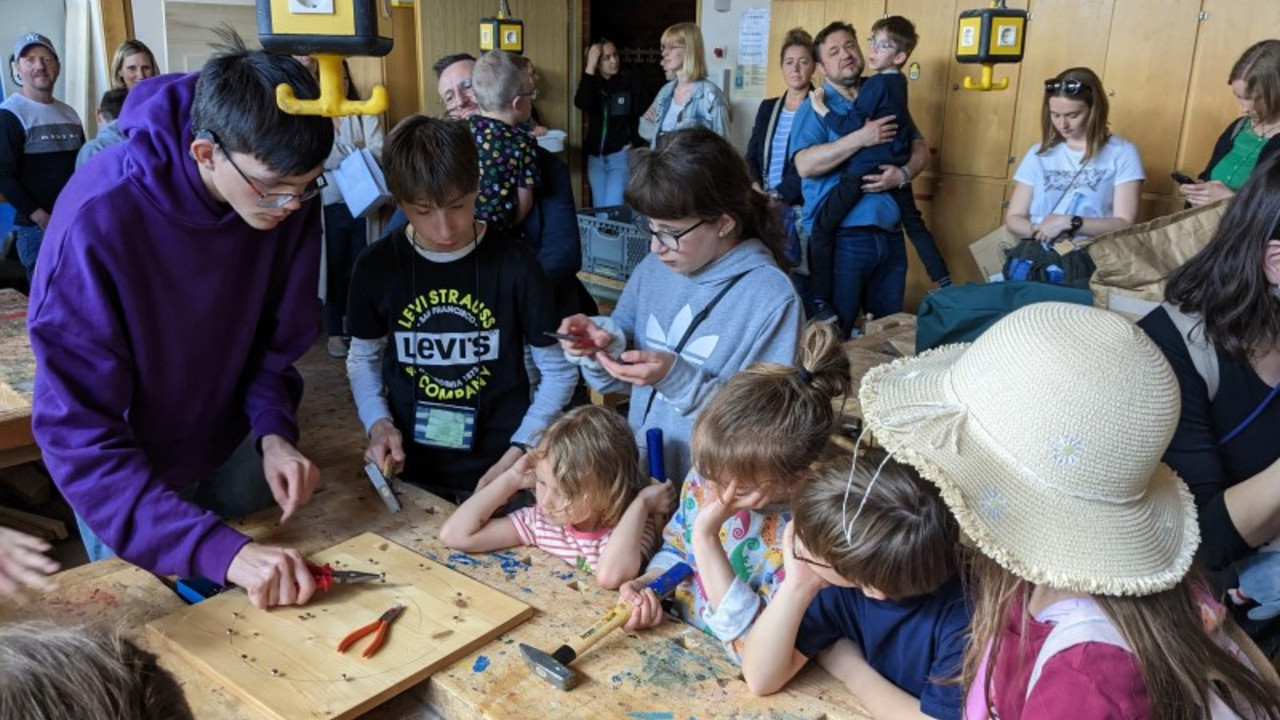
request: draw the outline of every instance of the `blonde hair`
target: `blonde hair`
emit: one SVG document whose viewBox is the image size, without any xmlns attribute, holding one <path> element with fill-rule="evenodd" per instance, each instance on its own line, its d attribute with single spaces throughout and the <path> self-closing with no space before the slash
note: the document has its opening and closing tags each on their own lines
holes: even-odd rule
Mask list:
<svg viewBox="0 0 1280 720">
<path fill-rule="evenodd" d="M 472 82 L 477 104 L 487 112 L 499 112 L 507 109 L 531 77 L 531 63 L 527 58 L 500 50 L 494 50 L 485 53 L 477 60 L 472 73 Z"/>
<path fill-rule="evenodd" d="M 1054 92 L 1045 92 L 1042 108 L 1042 139 L 1039 154 L 1044 155 L 1064 140 L 1051 120 L 1049 100 L 1054 97 L 1062 97 L 1083 102 L 1089 109 L 1089 116 L 1086 126 L 1086 148 L 1082 162 L 1087 162 L 1095 156 L 1110 137 L 1108 126 L 1109 103 L 1101 81 L 1094 71 L 1086 67 L 1076 67 L 1064 71 L 1052 79 L 1065 84 Z M 1066 81 L 1077 81 L 1081 83 L 1081 90 L 1074 94 L 1067 93 L 1065 86 Z"/>
<path fill-rule="evenodd" d="M 143 650 L 119 633 L 88 627 L 63 627 L 47 622 L 31 622 L 0 627 L 0 718 L 38 717 L 47 720 L 184 720 L 194 717 L 176 680 L 157 664 L 155 656 Z"/>
<path fill-rule="evenodd" d="M 935 486 L 924 481 L 913 467 L 886 457 L 883 451 L 871 450 L 851 468 L 849 461 L 826 466 L 799 488 L 791 503 L 797 536 L 812 556 L 829 564 L 834 572 L 856 585 L 873 587 L 893 600 L 933 593 L 958 572 L 959 528 Z"/>
<path fill-rule="evenodd" d="M 705 57 L 704 44 L 700 28 L 697 24 L 689 22 L 675 24 L 667 28 L 661 36 L 661 43 L 667 45 L 677 43 L 683 44 L 685 51 L 684 64 L 677 74 L 679 79 L 689 81 L 705 79 L 708 75 Z"/>
<path fill-rule="evenodd" d="M 722 484 L 735 479 L 742 490 L 761 489 L 777 497 L 789 497 L 797 479 L 803 475 L 823 450 L 837 418 L 831 402 L 851 389 L 850 367 L 834 328 L 828 323 L 810 323 L 803 335 L 800 368 L 768 363 L 756 363 L 730 377 L 696 419 L 691 443 L 693 465 L 703 477 Z"/>
<path fill-rule="evenodd" d="M 159 71 L 154 55 L 147 45 L 137 39 L 129 39 L 121 43 L 114 54 L 111 66 L 111 88 L 116 89 L 125 89 L 126 85 L 123 78 L 123 66 L 126 59 L 135 54 L 145 53 L 150 59 L 153 70 L 158 73 Z"/>
<path fill-rule="evenodd" d="M 1151 705 L 1151 716 L 1165 720 L 1202 720 L 1209 702 L 1208 693 L 1215 690 L 1235 712 L 1246 717 L 1280 719 L 1280 684 L 1247 667 L 1217 644 L 1205 630 L 1193 589 L 1202 584 L 1194 569 L 1175 588 L 1144 596 L 1091 596 L 1129 646 L 1139 667 Z M 968 571 L 970 586 L 978 589 L 970 636 L 963 663 L 963 687 L 972 687 L 987 646 L 990 642 L 989 668 L 995 668 L 995 659 L 1002 652 L 1000 638 L 1015 600 L 1021 598 L 1023 638 L 1029 618 L 1028 606 L 1033 586 L 1017 577 L 986 556 L 972 552 Z M 984 692 L 987 708 L 993 707 L 992 672 L 988 671 Z M 1002 651 L 1022 653 L 1030 663 L 1035 657 L 1024 647 L 1013 647 Z"/>
<path fill-rule="evenodd" d="M 562 495 L 570 501 L 564 512 L 571 515 L 582 507 L 588 508 L 593 519 L 600 525 L 606 527 L 616 526 L 627 508 L 648 482 L 640 467 L 638 450 L 630 427 L 621 415 L 604 407 L 589 405 L 571 409 L 545 430 L 529 457 L 534 462 L 548 459 Z"/>
<path fill-rule="evenodd" d="M 1244 80 L 1249 98 L 1254 104 L 1254 110 L 1264 123 L 1274 121 L 1280 113 L 1280 40 L 1271 39 L 1258 42 L 1247 49 L 1232 67 L 1228 82 L 1232 83 L 1238 80 Z"/>
</svg>

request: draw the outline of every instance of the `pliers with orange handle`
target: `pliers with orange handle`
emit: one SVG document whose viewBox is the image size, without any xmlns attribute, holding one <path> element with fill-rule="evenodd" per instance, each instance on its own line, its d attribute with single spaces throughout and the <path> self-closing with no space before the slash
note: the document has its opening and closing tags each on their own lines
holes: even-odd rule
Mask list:
<svg viewBox="0 0 1280 720">
<path fill-rule="evenodd" d="M 337 646 L 337 652 L 343 652 L 358 640 L 371 633 L 376 632 L 375 637 L 362 653 L 362 657 L 368 658 L 374 655 L 383 643 L 387 630 L 391 623 L 398 618 L 406 606 L 402 604 L 397 604 L 383 614 L 375 621 L 350 633 Z"/>
</svg>

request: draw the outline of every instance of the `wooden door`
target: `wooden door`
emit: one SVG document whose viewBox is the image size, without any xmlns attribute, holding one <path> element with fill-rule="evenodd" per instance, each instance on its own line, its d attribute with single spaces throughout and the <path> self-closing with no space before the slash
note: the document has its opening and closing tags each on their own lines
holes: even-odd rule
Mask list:
<svg viewBox="0 0 1280 720">
<path fill-rule="evenodd" d="M 1173 195 L 1176 188 L 1169 175 L 1175 168 L 1182 123 L 1177 99 L 1186 98 L 1192 62 L 1191 53 L 1170 51 L 1175 48 L 1189 49 L 1195 46 L 1201 0 L 1125 0 L 1116 3 L 1103 80 L 1111 101 L 1110 116 L 1112 133 L 1137 144 L 1146 174 L 1145 191 Z M 1153 16 L 1161 17 L 1161 22 L 1150 22 Z"/>
<path fill-rule="evenodd" d="M 934 0 L 888 0 L 886 10 L 888 15 L 901 15 L 914 23 L 920 40 L 905 69 L 909 83 L 909 102 L 913 120 L 931 149 L 931 156 L 927 171 L 937 171 L 937 150 L 942 137 L 950 67 L 956 22 L 954 8 L 951 3 Z"/>
<path fill-rule="evenodd" d="M 779 60 L 782 42 L 788 30 L 799 26 L 814 36 L 826 23 L 826 2 L 822 0 L 774 0 L 771 5 L 771 11 L 765 97 L 770 98 L 781 95 L 786 88 L 781 72 Z"/>
<path fill-rule="evenodd" d="M 934 196 L 931 227 L 950 270 L 953 281 L 958 284 L 985 281 L 968 250 L 970 244 L 1000 226 L 1003 222 L 1007 182 L 1001 179 L 971 178 L 944 175 L 938 179 Z"/>
<path fill-rule="evenodd" d="M 1195 44 L 1191 75 L 1185 100 L 1181 139 L 1177 154 L 1177 167 L 1192 176 L 1198 175 L 1208 162 L 1215 140 L 1231 121 L 1240 116 L 1239 106 L 1233 97 L 1228 84 L 1228 76 L 1233 65 L 1242 53 L 1255 42 L 1280 35 L 1280 3 L 1272 0 L 1245 2 L 1238 0 L 1202 0 L 1203 16 Z M 1171 107 L 1181 100 L 1174 97 Z"/>
</svg>

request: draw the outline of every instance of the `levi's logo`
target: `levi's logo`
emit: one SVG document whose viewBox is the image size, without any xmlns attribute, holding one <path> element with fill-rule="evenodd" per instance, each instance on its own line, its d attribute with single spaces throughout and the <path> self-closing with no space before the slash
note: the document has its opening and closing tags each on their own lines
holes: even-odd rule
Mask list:
<svg viewBox="0 0 1280 720">
<path fill-rule="evenodd" d="M 405 365 L 430 366 L 466 365 L 498 359 L 498 330 L 485 331 L 430 333 L 426 332 L 394 332 L 397 357 L 400 363 Z"/>
</svg>

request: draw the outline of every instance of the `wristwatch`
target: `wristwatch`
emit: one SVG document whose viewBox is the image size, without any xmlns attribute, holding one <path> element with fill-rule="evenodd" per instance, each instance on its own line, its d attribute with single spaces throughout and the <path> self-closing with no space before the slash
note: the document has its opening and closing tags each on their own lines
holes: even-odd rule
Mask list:
<svg viewBox="0 0 1280 720">
<path fill-rule="evenodd" d="M 1073 234 L 1077 233 L 1081 228 L 1084 221 L 1081 216 L 1076 215 L 1071 217 L 1070 222 L 1070 229 Z"/>
</svg>

